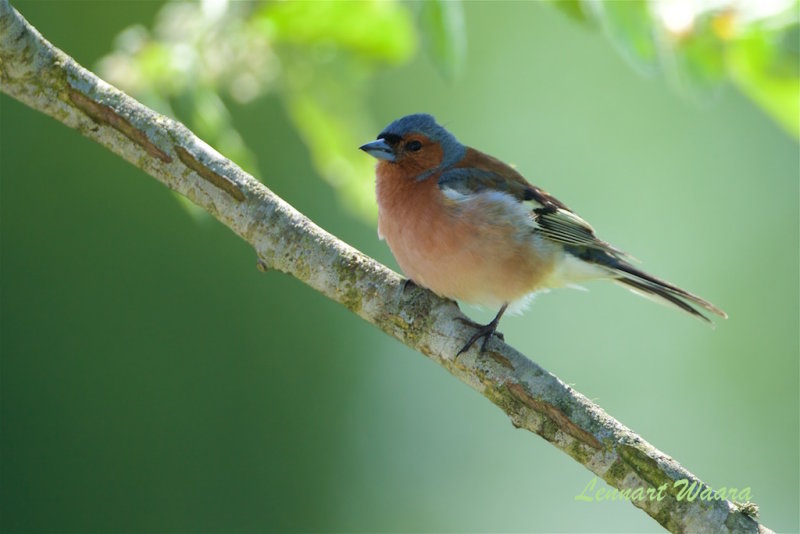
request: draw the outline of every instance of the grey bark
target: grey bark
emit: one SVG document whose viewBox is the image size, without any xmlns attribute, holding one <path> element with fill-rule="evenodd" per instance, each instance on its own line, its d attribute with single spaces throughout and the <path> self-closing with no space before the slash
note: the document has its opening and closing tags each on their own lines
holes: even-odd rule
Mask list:
<svg viewBox="0 0 800 534">
<path fill-rule="evenodd" d="M 679 500 L 675 482 L 684 479 L 708 487 L 672 458 L 655 448 L 575 390 L 509 346 L 495 339 L 481 355 L 474 348 L 457 359 L 453 357 L 473 331 L 457 319 L 464 318 L 455 304 L 416 287 L 404 291 L 402 277 L 324 231 L 230 161 L 220 155 L 180 123 L 158 114 L 98 78 L 48 42 L 5 0 L 0 0 L 0 90 L 32 108 L 51 116 L 97 142 L 203 208 L 254 247 L 260 266 L 290 274 L 439 364 L 502 409 L 515 426 L 538 434 L 620 491 L 650 490 L 654 496 L 661 486 L 663 499 L 634 500 L 635 504 L 672 532 L 771 532 L 756 521 L 757 507 L 750 503 L 734 503 L 727 500 Z"/>
</svg>

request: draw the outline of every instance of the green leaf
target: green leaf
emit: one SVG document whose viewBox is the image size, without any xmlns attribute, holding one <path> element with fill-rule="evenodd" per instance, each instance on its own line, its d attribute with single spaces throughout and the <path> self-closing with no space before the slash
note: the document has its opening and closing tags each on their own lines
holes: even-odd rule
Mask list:
<svg viewBox="0 0 800 534">
<path fill-rule="evenodd" d="M 690 29 L 683 33 L 675 35 L 663 30 L 660 38 L 662 66 L 666 74 L 681 93 L 701 102 L 707 101 L 718 94 L 727 76 L 725 60 L 726 41 L 713 29 L 727 14 L 710 12 L 702 15 L 695 19 Z"/>
<path fill-rule="evenodd" d="M 255 16 L 263 31 L 276 41 L 304 45 L 331 45 L 357 53 L 364 59 L 399 64 L 409 59 L 415 50 L 416 37 L 410 13 L 406 6 L 393 2 L 363 1 L 354 2 L 334 1 L 325 2 L 302 1 L 298 2 L 271 2 Z"/>
<path fill-rule="evenodd" d="M 587 4 L 601 24 L 605 33 L 622 56 L 637 70 L 642 74 L 651 75 L 658 72 L 658 47 L 655 39 L 654 22 L 647 2 L 640 0 L 629 0 L 627 1 L 593 2 Z"/>
<path fill-rule="evenodd" d="M 356 148 L 368 140 L 374 138 L 374 128 L 370 128 L 362 119 L 366 114 L 357 102 L 344 99 L 338 101 L 325 98 L 328 92 L 339 92 L 335 86 L 328 85 L 328 90 L 322 90 L 318 87 L 310 87 L 304 91 L 294 91 L 286 96 L 286 103 L 290 118 L 309 149 L 314 166 L 325 180 L 335 188 L 345 206 L 358 216 L 370 222 L 375 220 L 377 212 L 374 196 L 374 160 Z M 327 79 L 327 84 L 336 83 Z"/>
<path fill-rule="evenodd" d="M 548 0 L 548 2 L 574 20 L 588 25 L 594 22 L 593 20 L 588 14 L 583 5 L 583 0 Z"/>
<path fill-rule="evenodd" d="M 423 4 L 420 13 L 420 23 L 423 33 L 425 51 L 443 77 L 447 80 L 452 82 L 461 74 L 466 58 L 466 31 L 463 10 L 461 2 L 457 0 L 448 1 L 444 0 L 431 0 Z"/>
<path fill-rule="evenodd" d="M 750 98 L 796 138 L 800 139 L 800 25 L 800 1 L 783 0 L 778 3 L 764 3 L 762 10 L 734 0 L 707 5 L 684 2 L 664 3 L 640 0 L 612 1 L 569 0 L 552 4 L 579 19 L 588 12 L 600 23 L 609 39 L 621 55 L 641 74 L 651 75 L 661 71 L 681 92 L 698 100 L 705 100 L 717 94 L 726 79 L 730 79 Z M 669 7 L 685 8 L 687 17 L 685 26 L 670 25 L 665 13 L 658 9 Z"/>
<path fill-rule="evenodd" d="M 796 20 L 778 29 L 762 26 L 755 26 L 732 45 L 728 55 L 728 64 L 732 79 L 741 90 L 759 105 L 782 126 L 797 139 L 800 139 L 800 55 L 797 44 L 800 37 L 800 24 Z"/>
</svg>

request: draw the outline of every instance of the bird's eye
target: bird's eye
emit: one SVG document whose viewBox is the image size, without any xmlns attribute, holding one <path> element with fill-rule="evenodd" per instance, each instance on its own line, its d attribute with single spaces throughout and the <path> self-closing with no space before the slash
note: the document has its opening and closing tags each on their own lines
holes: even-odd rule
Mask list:
<svg viewBox="0 0 800 534">
<path fill-rule="evenodd" d="M 421 149 L 422 145 L 421 141 L 416 140 L 412 140 L 406 144 L 406 149 L 410 151 L 417 151 Z"/>
</svg>

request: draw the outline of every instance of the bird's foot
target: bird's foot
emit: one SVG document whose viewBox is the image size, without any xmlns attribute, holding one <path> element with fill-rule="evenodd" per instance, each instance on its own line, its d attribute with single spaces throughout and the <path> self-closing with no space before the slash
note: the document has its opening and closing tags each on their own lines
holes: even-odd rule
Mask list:
<svg viewBox="0 0 800 534">
<path fill-rule="evenodd" d="M 402 285 L 402 293 L 405 294 L 405 293 L 409 288 L 414 287 L 418 287 L 416 283 L 412 280 L 410 278 L 406 278 L 408 279 L 405 279 Z"/>
<path fill-rule="evenodd" d="M 482 338 L 483 338 L 480 349 L 481 353 L 485 351 L 488 341 L 494 335 L 504 342 L 504 335 L 496 330 L 499 322 L 498 318 L 485 325 L 478 324 L 468 319 L 460 317 L 456 319 L 469 326 L 476 328 L 477 330 L 470 338 L 467 342 L 459 351 L 456 355 L 456 358 L 469 349 L 477 341 Z"/>
</svg>

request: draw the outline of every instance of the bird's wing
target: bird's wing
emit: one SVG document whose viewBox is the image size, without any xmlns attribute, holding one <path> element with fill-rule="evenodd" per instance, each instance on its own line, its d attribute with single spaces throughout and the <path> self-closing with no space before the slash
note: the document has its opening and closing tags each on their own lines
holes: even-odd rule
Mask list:
<svg viewBox="0 0 800 534">
<path fill-rule="evenodd" d="M 466 157 L 458 166 L 445 171 L 439 176 L 438 186 L 447 197 L 459 199 L 466 199 L 487 191 L 499 191 L 530 207 L 534 232 L 553 242 L 561 244 L 569 254 L 585 262 L 605 269 L 620 283 L 626 285 L 634 291 L 662 300 L 706 321 L 706 317 L 696 309 L 696 305 L 725 318 L 725 312 L 699 297 L 667 282 L 647 274 L 629 263 L 630 256 L 596 237 L 594 230 L 590 225 L 561 202 L 543 190 L 530 184 L 513 168 L 487 155 L 468 148 Z"/>
<path fill-rule="evenodd" d="M 438 183 L 440 189 L 446 194 L 452 195 L 468 196 L 488 191 L 497 191 L 505 193 L 523 203 L 529 205 L 535 226 L 535 232 L 552 241 L 572 247 L 585 247 L 602 250 L 620 258 L 626 257 L 625 253 L 596 237 L 595 232 L 591 225 L 569 209 L 566 205 L 540 188 L 529 183 L 513 168 L 489 156 L 469 148 L 466 156 L 458 166 L 445 171 L 439 176 Z"/>
</svg>

